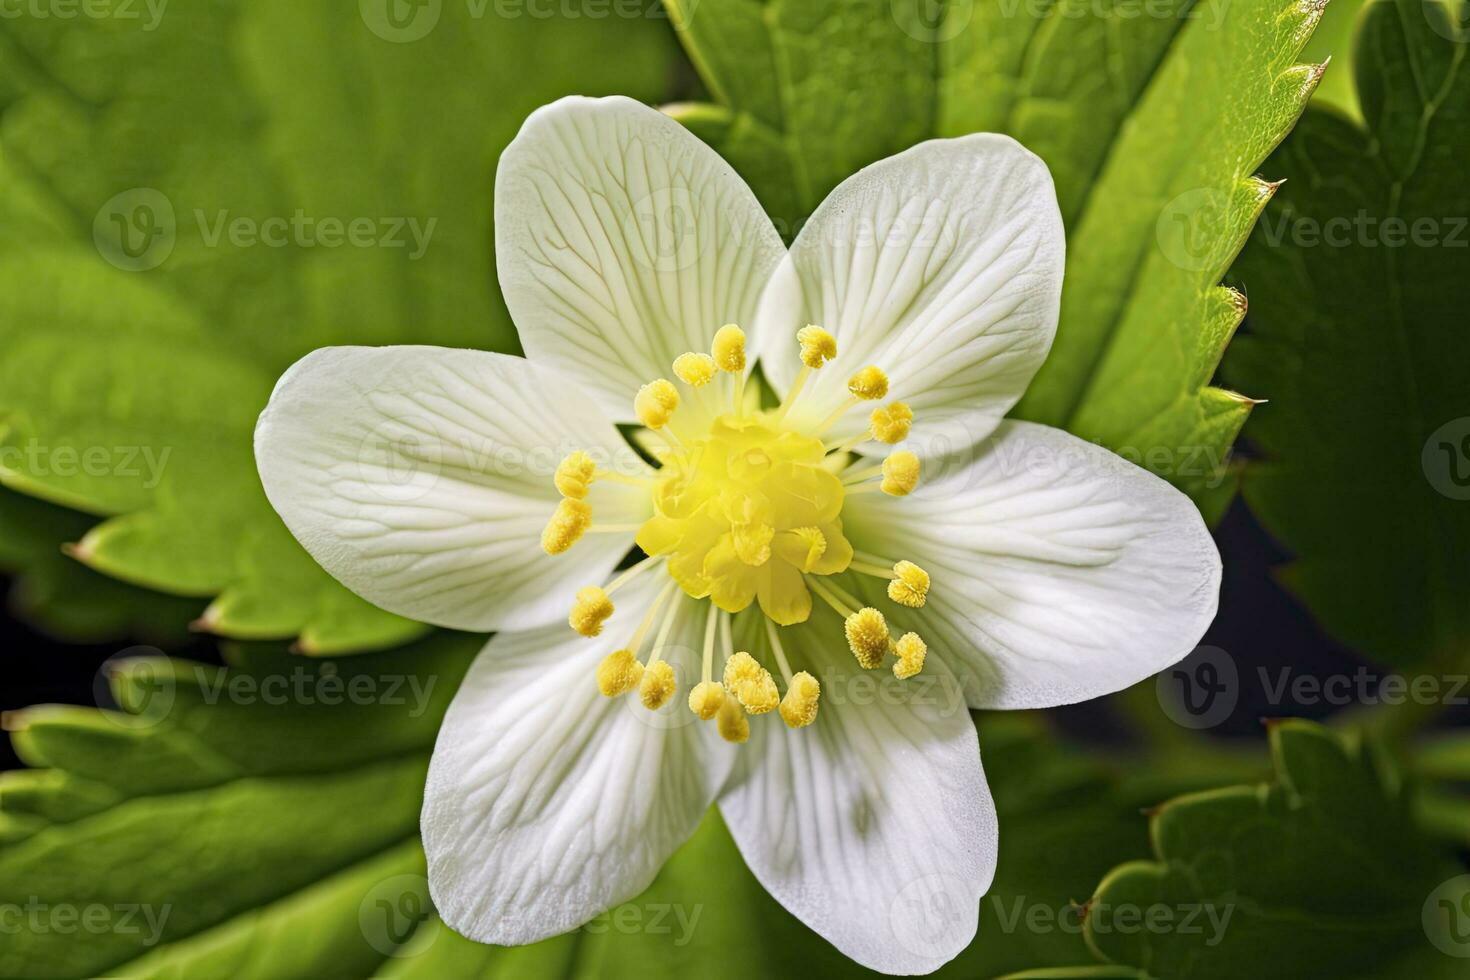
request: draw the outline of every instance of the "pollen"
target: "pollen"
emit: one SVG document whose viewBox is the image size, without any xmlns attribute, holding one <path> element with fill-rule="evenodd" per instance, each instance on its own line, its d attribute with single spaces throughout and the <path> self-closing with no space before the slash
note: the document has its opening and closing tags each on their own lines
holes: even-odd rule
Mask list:
<svg viewBox="0 0 1470 980">
<path fill-rule="evenodd" d="M 601 633 L 603 623 L 614 613 L 614 605 L 604 590 L 596 586 L 589 586 L 578 590 L 569 618 L 570 625 L 581 635 L 587 637 L 595 637 Z"/>
<path fill-rule="evenodd" d="M 787 725 L 793 729 L 805 727 L 813 722 L 817 715 L 819 705 L 820 685 L 816 678 L 806 671 L 800 671 L 793 676 L 787 692 L 780 705 L 780 714 Z"/>
<path fill-rule="evenodd" d="M 824 363 L 835 358 L 837 353 L 837 346 L 835 338 L 831 333 L 816 325 L 807 325 L 798 331 L 797 338 L 800 345 L 800 359 L 805 366 L 814 370 L 822 367 Z"/>
<path fill-rule="evenodd" d="M 676 689 L 676 682 L 672 666 L 667 661 L 659 660 L 650 664 L 643 670 L 639 687 L 640 698 L 644 706 L 650 710 L 657 710 L 670 700 Z"/>
<path fill-rule="evenodd" d="M 688 700 L 688 705 L 691 711 L 702 720 L 708 721 L 716 716 L 726 699 L 726 692 L 722 685 L 713 681 L 702 681 L 691 690 Z"/>
<path fill-rule="evenodd" d="M 582 501 L 564 497 L 558 504 L 556 510 L 543 531 L 541 542 L 543 549 L 547 554 L 554 555 L 564 553 L 581 538 L 590 525 L 592 514 L 591 506 Z"/>
<path fill-rule="evenodd" d="M 922 670 L 927 652 L 927 645 L 916 633 L 910 632 L 904 634 L 895 645 L 894 651 L 899 660 L 893 665 L 893 674 L 900 679 L 907 679 L 916 675 Z"/>
<path fill-rule="evenodd" d="M 864 400 L 875 400 L 884 398 L 888 394 L 889 382 L 887 376 L 881 369 L 875 366 L 869 366 L 860 370 L 851 377 L 848 382 L 848 390 L 854 397 Z"/>
<path fill-rule="evenodd" d="M 746 742 L 750 734 L 749 722 L 739 702 L 734 698 L 725 698 L 718 710 L 717 723 L 718 734 L 726 741 L 737 744 Z"/>
<path fill-rule="evenodd" d="M 746 337 L 744 331 L 736 324 L 727 324 L 719 329 L 714 336 L 712 346 L 713 360 L 720 370 L 731 373 L 743 372 L 746 365 Z"/>
<path fill-rule="evenodd" d="M 897 401 L 888 405 L 874 409 L 870 416 L 870 430 L 873 438 L 889 445 L 903 441 L 909 434 L 914 416 L 913 412 L 907 404 L 901 401 Z"/>
<path fill-rule="evenodd" d="M 800 542 L 804 551 L 804 562 L 799 566 L 802 572 L 811 572 L 821 558 L 825 555 L 828 545 L 826 538 L 822 531 L 816 527 L 808 526 L 793 529 L 790 533 Z"/>
<path fill-rule="evenodd" d="M 635 413 L 642 424 L 651 429 L 661 429 L 667 424 L 679 404 L 680 399 L 677 389 L 666 379 L 658 379 L 641 387 L 635 397 L 634 403 Z"/>
<path fill-rule="evenodd" d="M 747 652 L 737 652 L 726 661 L 724 672 L 724 687 L 752 714 L 763 714 L 776 708 L 781 699 L 774 680 L 769 671 L 763 667 Z"/>
<path fill-rule="evenodd" d="M 888 597 L 896 603 L 911 608 L 921 608 L 925 605 L 931 582 L 930 575 L 923 569 L 910 561 L 899 561 L 893 567 L 894 578 L 890 583 L 887 590 Z"/>
<path fill-rule="evenodd" d="M 882 492 L 891 496 L 900 497 L 905 496 L 912 492 L 918 482 L 921 468 L 918 457 L 913 453 L 906 450 L 900 450 L 889 455 L 882 464 L 883 479 L 881 485 Z"/>
<path fill-rule="evenodd" d="M 599 665 L 596 675 L 599 691 L 606 697 L 616 697 L 627 693 L 639 685 L 644 673 L 644 667 L 637 659 L 632 650 L 621 649 L 606 656 Z"/>
<path fill-rule="evenodd" d="M 678 356 L 673 363 L 673 370 L 680 380 L 693 387 L 701 387 L 709 383 L 718 371 L 714 358 L 707 354 L 696 352 L 688 352 Z"/>
<path fill-rule="evenodd" d="M 557 467 L 554 477 L 554 483 L 558 491 L 566 497 L 580 500 L 585 498 L 595 473 L 595 463 L 587 453 L 578 449 L 565 457 Z"/>
<path fill-rule="evenodd" d="M 859 664 L 866 669 L 875 669 L 880 666 L 884 656 L 888 651 L 890 638 L 886 620 L 881 612 L 871 607 L 865 607 L 847 617 L 845 624 L 845 633 L 851 649 Z"/>
</svg>

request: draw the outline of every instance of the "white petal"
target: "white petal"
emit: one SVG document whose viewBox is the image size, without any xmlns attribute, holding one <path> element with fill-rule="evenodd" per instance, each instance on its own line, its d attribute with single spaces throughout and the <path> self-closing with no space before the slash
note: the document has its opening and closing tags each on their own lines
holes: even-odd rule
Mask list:
<svg viewBox="0 0 1470 980">
<path fill-rule="evenodd" d="M 604 655 L 626 643 L 656 590 L 669 580 L 660 573 L 615 594 L 618 609 L 597 639 L 582 638 L 565 625 L 496 636 L 472 667 L 447 714 L 431 762 L 421 823 L 435 908 L 456 931 L 481 943 L 524 944 L 568 931 L 645 889 L 665 860 L 695 829 L 728 773 L 734 756 L 709 725 L 700 723 L 684 704 L 692 675 L 697 678 L 704 605 L 680 597 L 680 626 L 662 655 L 675 667 L 680 691 L 659 712 L 648 712 L 635 694 L 607 699 L 596 690 L 595 671 Z"/>
<path fill-rule="evenodd" d="M 786 392 L 799 368 L 794 339 L 783 349 L 775 342 L 811 322 L 835 334 L 839 356 L 809 380 L 792 418 L 819 421 L 844 403 L 847 377 L 866 364 L 877 364 L 891 376 L 891 398 L 906 400 L 919 416 L 909 443 L 914 450 L 930 454 L 963 448 L 984 437 L 1022 394 L 1049 351 L 1057 323 L 1066 244 L 1053 184 L 1045 163 L 1007 136 L 977 133 L 963 138 L 927 141 L 864 169 L 834 189 L 801 231 L 763 299 L 758 320 L 766 344 L 765 371 L 778 392 Z M 864 429 L 871 404 L 850 410 L 833 432 L 845 438 Z"/>
<path fill-rule="evenodd" d="M 751 331 L 759 295 L 786 248 L 749 188 L 712 149 L 664 114 L 629 99 L 568 97 L 533 113 L 500 159 L 495 188 L 496 253 L 500 285 L 528 356 L 578 378 L 612 418 L 632 421 L 632 400 L 639 386 L 658 377 L 670 377 L 673 358 L 686 351 L 708 351 L 715 330 L 732 321 Z M 680 386 L 692 405 L 711 405 L 722 385 L 710 385 L 698 393 Z"/>
<path fill-rule="evenodd" d="M 729 785 L 720 798 L 721 811 L 749 867 L 773 897 L 845 955 L 866 967 L 894 974 L 927 974 L 954 957 L 975 938 L 980 900 L 989 887 L 997 860 L 998 834 L 994 804 L 984 778 L 976 733 L 957 679 L 933 656 L 920 676 L 901 682 L 888 671 L 863 672 L 844 648 L 841 620 L 821 606 L 807 623 L 781 631 L 793 668 L 811 670 L 823 685 L 818 716 L 812 726 L 792 731 L 773 715 L 752 719 L 750 743 L 742 749 Z"/>
<path fill-rule="evenodd" d="M 564 380 L 519 358 L 479 351 L 407 346 L 325 348 L 303 358 L 283 375 L 258 423 L 254 441 L 257 463 L 267 495 L 294 535 L 324 568 L 354 592 L 389 611 L 441 626 L 475 631 L 528 627 L 564 617 L 577 587 L 601 581 L 631 547 L 632 533 L 589 533 L 568 553 L 553 557 L 542 552 L 539 535 L 560 499 L 551 479 L 562 456 L 583 448 L 608 468 L 639 475 L 649 470 L 590 401 Z M 589 496 L 597 523 L 629 523 L 647 518 L 648 496 L 634 487 L 598 482 Z"/>
<path fill-rule="evenodd" d="M 1125 688 L 1182 659 L 1194 648 L 1216 612 L 1221 569 L 1217 548 L 1192 501 L 1163 480 L 1100 447 L 1050 427 L 1007 420 L 969 456 L 936 461 L 934 474 L 909 498 L 855 495 L 844 508 L 845 529 L 856 547 L 887 557 L 912 560 L 928 571 L 933 580 L 926 607 L 899 615 L 946 655 L 963 678 L 972 707 L 1002 709 L 1042 708 L 1090 699 Z"/>
</svg>

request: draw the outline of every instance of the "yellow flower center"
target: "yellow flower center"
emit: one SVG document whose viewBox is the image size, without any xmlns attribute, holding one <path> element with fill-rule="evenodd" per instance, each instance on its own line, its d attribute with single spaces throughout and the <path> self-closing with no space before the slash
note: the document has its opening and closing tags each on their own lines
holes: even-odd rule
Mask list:
<svg viewBox="0 0 1470 980">
<path fill-rule="evenodd" d="M 838 357 L 836 340 L 824 329 L 810 324 L 796 335 L 803 366 L 781 405 L 761 410 L 747 399 L 745 334 L 729 323 L 716 332 L 710 353 L 688 352 L 673 361 L 673 374 L 691 390 L 728 378 L 729 411 L 715 416 L 702 436 L 669 426 L 684 401 L 675 383 L 660 377 L 643 386 L 633 398 L 635 415 L 661 443 L 655 452 L 662 467 L 649 479 L 599 471 L 588 454 L 574 451 L 558 468 L 553 481 L 563 496 L 542 537 L 549 554 L 566 552 L 584 533 L 632 530 L 630 525 L 595 525 L 591 489 L 600 479 L 633 482 L 650 490 L 654 514 L 636 530 L 636 544 L 647 556 L 603 586 L 580 589 L 568 621 L 582 636 L 597 636 L 614 609 L 611 593 L 648 570 L 664 566 L 670 578 L 626 645 L 605 657 L 596 677 L 601 692 L 613 698 L 638 689 L 643 705 L 655 711 L 671 700 L 677 687 L 673 667 L 661 657 L 675 620 L 674 590 L 709 602 L 705 628 L 702 676 L 686 700 L 689 710 L 735 743 L 748 738 L 749 717 L 775 711 L 793 729 L 816 721 L 821 685 L 811 672 L 791 669 L 778 629 L 806 622 L 816 596 L 843 616 L 845 639 L 862 668 L 877 669 L 890 657 L 894 674 L 905 679 L 921 671 L 927 647 L 915 632 L 895 638 L 882 611 L 860 602 L 833 578 L 847 572 L 886 579 L 889 601 L 909 609 L 923 608 L 931 583 L 927 573 L 915 563 L 856 553 L 842 531 L 841 510 L 848 494 L 870 492 L 906 497 L 920 481 L 921 463 L 913 453 L 898 449 L 876 466 L 850 454 L 863 441 L 893 444 L 906 438 L 915 414 L 900 400 L 872 410 L 867 430 L 842 443 L 830 444 L 823 434 L 859 403 L 887 397 L 889 377 L 877 366 L 861 366 L 847 381 L 850 398 L 817 425 L 805 430 L 786 420 L 811 374 Z M 770 665 L 732 646 L 731 616 L 757 603 L 764 619 Z M 650 634 L 655 636 L 646 662 L 639 655 Z M 783 698 L 773 668 L 786 684 Z"/>
</svg>

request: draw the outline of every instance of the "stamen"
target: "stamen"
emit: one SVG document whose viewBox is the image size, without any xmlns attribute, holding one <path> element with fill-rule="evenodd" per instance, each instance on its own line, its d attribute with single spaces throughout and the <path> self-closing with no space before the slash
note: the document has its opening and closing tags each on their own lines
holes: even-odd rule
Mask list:
<svg viewBox="0 0 1470 980">
<path fill-rule="evenodd" d="M 881 612 L 871 607 L 865 607 L 847 618 L 844 625 L 846 636 L 851 650 L 861 666 L 867 669 L 875 669 L 881 665 L 884 655 L 888 652 L 891 641 L 888 626 Z"/>
<path fill-rule="evenodd" d="M 677 408 L 680 400 L 678 392 L 671 382 L 661 378 L 642 386 L 635 397 L 634 403 L 635 413 L 643 425 L 654 430 L 660 430 L 666 425 Z"/>
<path fill-rule="evenodd" d="M 554 486 L 565 497 L 581 500 L 585 498 L 596 472 L 595 463 L 587 453 L 581 450 L 576 450 L 564 458 L 559 464 L 554 475 Z"/>
<path fill-rule="evenodd" d="M 876 400 L 886 397 L 889 387 L 889 381 L 885 373 L 876 366 L 871 365 L 860 370 L 849 379 L 848 390 L 856 400 Z"/>
<path fill-rule="evenodd" d="M 622 572 L 606 586 L 606 592 L 610 594 L 623 587 L 638 577 L 642 572 L 663 560 L 663 555 L 650 555 Z"/>
<path fill-rule="evenodd" d="M 600 635 L 603 624 L 614 612 L 615 608 L 606 591 L 598 586 L 589 586 L 578 590 L 569 618 L 570 625 L 581 635 L 589 638 Z"/>
<path fill-rule="evenodd" d="M 794 675 L 788 687 L 787 692 L 780 705 L 780 714 L 787 725 L 794 729 L 808 726 L 816 719 L 819 705 L 820 685 L 816 678 L 805 670 Z"/>
<path fill-rule="evenodd" d="M 713 338 L 712 349 L 713 360 L 720 370 L 730 373 L 743 373 L 746 367 L 745 334 L 738 325 L 732 323 L 721 326 Z"/>
<path fill-rule="evenodd" d="M 556 509 L 543 531 L 541 542 L 544 551 L 550 555 L 562 554 L 575 544 L 590 527 L 593 509 L 583 501 L 564 497 L 558 504 Z"/>
<path fill-rule="evenodd" d="M 718 370 L 715 360 L 708 354 L 697 352 L 687 352 L 674 359 L 673 369 L 677 377 L 685 383 L 697 388 L 708 384 L 715 376 Z"/>
<path fill-rule="evenodd" d="M 615 697 L 627 693 L 640 684 L 644 669 L 632 650 L 626 648 L 615 651 L 603 659 L 596 672 L 597 683 L 600 693 L 607 697 Z"/>
<path fill-rule="evenodd" d="M 872 438 L 888 444 L 893 444 L 903 441 L 909 434 L 914 417 L 913 413 L 907 404 L 901 401 L 896 401 L 887 406 L 874 409 L 870 416 L 870 430 Z"/>
<path fill-rule="evenodd" d="M 885 494 L 898 497 L 907 496 L 915 487 L 919 479 L 921 467 L 918 457 L 913 453 L 906 450 L 900 450 L 889 455 L 882 465 L 883 478 L 880 488 Z"/>
<path fill-rule="evenodd" d="M 729 742 L 739 744 L 747 741 L 750 734 L 749 723 L 739 702 L 734 697 L 724 699 L 718 710 L 717 729 L 721 737 Z"/>
<path fill-rule="evenodd" d="M 837 344 L 834 336 L 826 330 L 814 324 L 809 324 L 797 331 L 797 339 L 800 346 L 800 358 L 804 366 L 812 370 L 820 369 L 825 363 L 834 359 L 837 354 Z"/>
<path fill-rule="evenodd" d="M 900 679 L 907 679 L 919 673 L 923 667 L 927 651 L 926 643 L 914 632 L 904 633 L 893 647 L 898 660 L 893 666 L 893 674 Z"/>
<path fill-rule="evenodd" d="M 726 699 L 726 692 L 722 685 L 713 681 L 705 680 L 696 685 L 691 691 L 688 700 L 688 705 L 691 711 L 702 720 L 708 721 L 718 714 Z"/>
<path fill-rule="evenodd" d="M 738 700 L 750 714 L 761 714 L 777 708 L 780 698 L 775 682 L 770 673 L 747 652 L 734 653 L 725 664 L 723 683 L 726 690 Z"/>
<path fill-rule="evenodd" d="M 793 675 L 774 622 L 768 617 L 763 617 L 767 635 L 772 651 L 782 675 L 788 686 L 792 681 Z"/>
<path fill-rule="evenodd" d="M 909 561 L 900 561 L 893 564 L 891 569 L 883 566 L 878 559 L 867 560 L 869 556 L 857 557 L 847 567 L 855 572 L 889 580 L 887 595 L 893 602 L 912 608 L 922 608 L 925 604 L 930 584 L 930 577 L 924 569 Z"/>
<path fill-rule="evenodd" d="M 672 667 L 667 661 L 658 660 L 645 667 L 639 686 L 640 698 L 645 708 L 649 710 L 657 710 L 667 703 L 676 690 L 675 676 Z"/>
</svg>

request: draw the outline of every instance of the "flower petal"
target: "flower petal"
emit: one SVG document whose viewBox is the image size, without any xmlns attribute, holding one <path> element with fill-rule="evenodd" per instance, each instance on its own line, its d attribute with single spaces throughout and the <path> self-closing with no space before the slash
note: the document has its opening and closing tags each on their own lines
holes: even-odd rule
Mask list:
<svg viewBox="0 0 1470 980">
<path fill-rule="evenodd" d="M 791 417 L 818 422 L 844 403 L 848 376 L 873 363 L 889 373 L 891 397 L 906 401 L 918 415 L 909 446 L 927 455 L 967 446 L 984 437 L 1019 398 L 1049 351 L 1058 317 L 1065 248 L 1064 232 L 1050 174 L 1042 161 L 1006 135 L 976 134 L 957 139 L 931 140 L 866 168 L 836 187 L 803 228 L 764 296 L 757 320 L 766 345 L 763 367 L 778 392 L 787 392 L 799 368 L 794 333 L 807 322 L 823 326 L 837 337 L 838 357 L 809 379 Z M 864 429 L 871 405 L 849 411 L 833 432 L 844 439 Z M 792 337 L 784 349 L 776 341 Z"/>
<path fill-rule="evenodd" d="M 618 607 L 599 638 L 588 640 L 564 625 L 496 636 L 472 667 L 447 714 L 429 767 L 422 827 L 434 906 L 454 930 L 479 942 L 520 945 L 568 931 L 645 889 L 665 860 L 695 829 L 728 773 L 735 753 L 689 711 L 683 699 L 698 673 L 704 606 L 679 596 L 678 626 L 661 654 L 675 669 L 680 691 L 656 713 L 643 708 L 636 693 L 612 699 L 601 696 L 594 677 L 601 658 L 625 643 L 654 596 L 669 580 L 652 574 L 615 594 Z"/>
<path fill-rule="evenodd" d="M 976 935 L 980 900 L 992 880 L 999 843 L 994 803 L 985 782 L 976 733 L 957 679 L 934 657 L 919 677 L 901 682 L 890 673 L 861 671 L 841 645 L 842 621 L 820 605 L 807 623 L 780 631 L 794 669 L 811 671 L 821 682 L 819 714 L 809 727 L 792 731 L 775 718 L 756 719 L 720 802 L 722 813 L 748 865 L 773 897 L 845 955 L 870 968 L 900 975 L 929 973 L 962 951 Z M 761 640 L 747 633 L 745 643 L 761 649 Z"/>
<path fill-rule="evenodd" d="M 853 496 L 843 514 L 855 548 L 917 563 L 933 576 L 925 608 L 896 614 L 900 622 L 909 622 L 962 673 L 971 707 L 998 709 L 1042 708 L 1090 699 L 1125 688 L 1180 660 L 1194 648 L 1216 612 L 1221 569 L 1217 548 L 1193 503 L 1168 483 L 1107 450 L 1050 427 L 1007 420 L 967 458 L 945 460 L 946 471 L 903 500 L 873 494 Z"/>
<path fill-rule="evenodd" d="M 534 112 L 500 159 L 495 192 L 497 266 L 502 290 L 528 356 L 577 378 L 613 419 L 631 422 L 633 397 L 639 386 L 657 377 L 670 377 L 673 358 L 686 351 L 707 351 L 717 328 L 732 321 L 751 331 L 759 295 L 786 248 L 751 191 L 717 153 L 668 116 L 630 99 L 569 97 Z M 717 383 L 698 390 L 680 387 L 687 401 L 710 408 L 725 385 Z"/>
<path fill-rule="evenodd" d="M 254 434 L 256 460 L 267 495 L 294 535 L 324 568 L 354 592 L 389 611 L 441 626 L 469 630 L 524 628 L 564 617 L 578 587 L 601 581 L 631 547 L 633 532 L 587 534 L 571 553 L 550 557 L 540 548 L 540 533 L 560 500 L 551 479 L 562 456 L 582 448 L 606 468 L 635 475 L 649 470 L 588 399 L 573 386 L 521 358 L 478 351 L 423 347 L 336 347 L 315 351 L 296 363 L 280 380 Z M 599 482 L 587 497 L 597 522 L 624 523 L 642 520 L 649 511 L 647 496 L 635 487 Z"/>
</svg>

